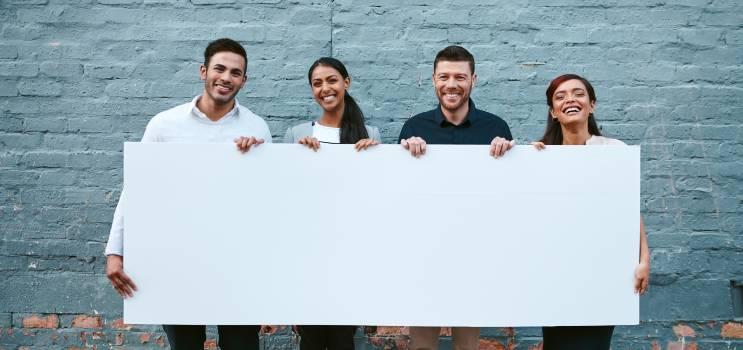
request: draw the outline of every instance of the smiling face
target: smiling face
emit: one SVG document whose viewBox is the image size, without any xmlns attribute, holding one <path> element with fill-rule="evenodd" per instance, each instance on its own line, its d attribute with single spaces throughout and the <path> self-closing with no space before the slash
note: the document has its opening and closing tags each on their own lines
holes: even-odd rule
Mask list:
<svg viewBox="0 0 743 350">
<path fill-rule="evenodd" d="M 346 90 L 350 85 L 350 78 L 343 78 L 342 74 L 337 70 L 331 67 L 321 64 L 313 69 L 310 80 L 313 96 L 315 100 L 324 110 L 329 112 L 336 111 L 340 108 L 344 108 L 344 98 Z"/>
<path fill-rule="evenodd" d="M 476 76 L 472 73 L 469 62 L 465 61 L 439 61 L 436 66 L 433 75 L 433 82 L 437 97 L 443 109 L 454 112 L 464 107 L 468 103 L 471 91 L 476 80 Z"/>
<path fill-rule="evenodd" d="M 231 103 L 236 95 L 246 82 L 245 65 L 245 59 L 238 54 L 231 52 L 226 51 L 216 53 L 210 58 L 208 67 L 201 65 L 200 70 L 200 77 L 204 82 L 204 98 L 210 99 L 217 105 L 222 105 Z"/>
<path fill-rule="evenodd" d="M 584 83 L 577 79 L 572 79 L 564 82 L 559 85 L 551 97 L 552 106 L 549 113 L 563 125 L 578 123 L 587 123 L 590 114 L 594 113 L 595 100 L 592 101 Z"/>
</svg>

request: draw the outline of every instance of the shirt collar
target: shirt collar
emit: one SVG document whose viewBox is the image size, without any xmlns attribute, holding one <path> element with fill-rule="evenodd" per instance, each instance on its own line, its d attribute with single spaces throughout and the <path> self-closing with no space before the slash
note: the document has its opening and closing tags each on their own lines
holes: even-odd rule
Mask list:
<svg viewBox="0 0 743 350">
<path fill-rule="evenodd" d="M 199 110 L 197 106 L 197 102 L 201 99 L 203 95 L 199 95 L 194 97 L 190 104 L 191 108 L 191 114 L 196 118 L 202 121 L 213 123 L 222 123 L 235 118 L 239 117 L 239 113 L 240 105 L 236 97 L 234 100 L 234 105 L 232 109 L 216 122 L 209 119 L 206 114 Z"/>
<path fill-rule="evenodd" d="M 463 122 L 458 125 L 455 125 L 451 123 L 445 118 L 441 109 L 440 103 L 434 111 L 433 116 L 434 121 L 441 127 L 470 127 L 473 120 L 477 119 L 478 114 L 474 103 L 471 97 L 468 101 L 469 108 L 468 112 L 463 121 Z"/>
</svg>

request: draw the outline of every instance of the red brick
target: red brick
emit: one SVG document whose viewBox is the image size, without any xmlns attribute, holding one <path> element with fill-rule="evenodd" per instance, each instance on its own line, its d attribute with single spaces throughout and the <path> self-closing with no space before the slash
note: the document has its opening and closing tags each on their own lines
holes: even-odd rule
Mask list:
<svg viewBox="0 0 743 350">
<path fill-rule="evenodd" d="M 409 340 L 407 336 L 396 336 L 395 339 L 395 345 L 397 350 L 407 350 L 409 342 L 407 341 Z M 404 327 L 407 333 L 407 331 L 408 327 Z"/>
<path fill-rule="evenodd" d="M 697 347 L 696 343 L 674 342 L 669 342 L 667 348 L 667 350 L 697 350 Z"/>
<path fill-rule="evenodd" d="M 24 328 L 58 328 L 59 322 L 58 316 L 55 314 L 49 314 L 51 315 L 43 316 L 35 315 L 29 316 L 23 319 L 22 323 Z"/>
<path fill-rule="evenodd" d="M 724 338 L 734 338 L 743 339 L 743 324 L 739 323 L 730 322 L 723 325 L 721 332 L 721 336 Z"/>
<path fill-rule="evenodd" d="M 74 328 L 84 328 L 97 329 L 102 328 L 103 322 L 100 316 L 78 315 L 72 320 L 71 327 Z"/>
<path fill-rule="evenodd" d="M 687 325 L 681 324 L 677 324 L 679 325 L 673 326 L 673 330 L 675 334 L 679 337 L 696 337 L 695 331 L 689 326 Z"/>
<path fill-rule="evenodd" d="M 204 344 L 204 349 L 211 350 L 216 350 L 217 348 L 217 343 L 215 339 L 207 339 Z"/>
<path fill-rule="evenodd" d="M 112 321 L 111 321 L 109 326 L 113 329 L 124 330 L 129 330 L 133 327 L 132 326 L 124 323 L 122 319 L 116 319 Z"/>
<path fill-rule="evenodd" d="M 141 334 L 139 338 L 140 343 L 143 344 L 147 343 L 150 341 L 152 334 L 148 333 L 144 333 L 146 334 Z"/>
<path fill-rule="evenodd" d="M 96 340 L 103 339 L 105 335 L 103 332 L 93 332 L 91 336 L 92 339 Z"/>
<path fill-rule="evenodd" d="M 376 334 L 379 335 L 408 335 L 408 327 L 404 327 L 382 326 L 378 326 L 377 329 Z"/>
<path fill-rule="evenodd" d="M 508 348 L 496 340 L 490 339 L 480 339 L 478 349 L 481 350 L 505 350 Z"/>
</svg>

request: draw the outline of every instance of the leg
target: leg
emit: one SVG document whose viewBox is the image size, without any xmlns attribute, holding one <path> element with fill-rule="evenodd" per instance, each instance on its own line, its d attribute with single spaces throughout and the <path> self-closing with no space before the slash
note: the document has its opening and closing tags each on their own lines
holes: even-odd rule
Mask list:
<svg viewBox="0 0 743 350">
<path fill-rule="evenodd" d="M 206 330 L 204 325 L 162 325 L 169 343 L 172 350 L 204 350 L 204 343 L 206 339 Z"/>
<path fill-rule="evenodd" d="M 260 326 L 250 325 L 217 325 L 219 336 L 218 342 L 219 346 L 222 350 L 259 350 L 259 336 Z"/>
<path fill-rule="evenodd" d="M 438 346 L 440 327 L 409 327 L 409 335 L 410 341 L 409 346 L 409 350 L 437 350 Z"/>
<path fill-rule="evenodd" d="M 566 327 L 543 327 L 543 350 L 609 350 L 613 333 L 614 326 L 570 326 Z"/>
<path fill-rule="evenodd" d="M 327 334 L 326 326 L 305 325 L 303 326 L 298 326 L 298 329 L 300 337 L 300 350 L 325 350 L 327 346 Z"/>
<path fill-rule="evenodd" d="M 357 326 L 327 326 L 327 337 L 328 341 L 327 348 L 329 350 L 355 350 L 354 337 L 356 332 Z"/>
<path fill-rule="evenodd" d="M 453 342 L 454 350 L 476 350 L 479 348 L 479 344 L 480 328 L 476 327 L 452 327 Z"/>
</svg>

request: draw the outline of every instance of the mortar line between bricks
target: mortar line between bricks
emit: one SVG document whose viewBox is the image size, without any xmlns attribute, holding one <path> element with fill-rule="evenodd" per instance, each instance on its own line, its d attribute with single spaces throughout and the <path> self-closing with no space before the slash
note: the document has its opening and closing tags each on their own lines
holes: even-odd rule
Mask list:
<svg viewBox="0 0 743 350">
<path fill-rule="evenodd" d="M 333 29 L 334 21 L 333 23 L 334 9 L 334 1 L 336 0 L 330 0 L 330 51 L 330 57 L 333 57 L 333 39 L 334 41 L 333 34 Z"/>
</svg>

